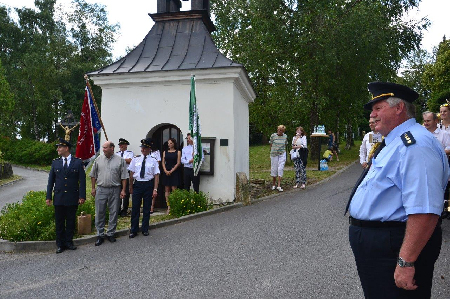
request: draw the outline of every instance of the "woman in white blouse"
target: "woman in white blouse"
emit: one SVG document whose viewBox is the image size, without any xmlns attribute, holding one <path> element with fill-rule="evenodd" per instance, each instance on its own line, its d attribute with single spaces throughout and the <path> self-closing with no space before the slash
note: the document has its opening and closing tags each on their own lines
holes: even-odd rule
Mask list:
<svg viewBox="0 0 450 300">
<path fill-rule="evenodd" d="M 301 126 L 296 129 L 296 134 L 293 138 L 292 143 L 292 149 L 298 153 L 296 158 L 293 160 L 295 171 L 296 183 L 294 188 L 298 188 L 305 189 L 306 185 L 306 162 L 307 152 L 306 152 L 307 146 L 307 141 L 306 137 L 305 132 Z M 306 153 L 306 156 L 304 155 L 300 155 L 300 152 Z M 302 157 L 304 161 L 302 161 Z"/>
</svg>

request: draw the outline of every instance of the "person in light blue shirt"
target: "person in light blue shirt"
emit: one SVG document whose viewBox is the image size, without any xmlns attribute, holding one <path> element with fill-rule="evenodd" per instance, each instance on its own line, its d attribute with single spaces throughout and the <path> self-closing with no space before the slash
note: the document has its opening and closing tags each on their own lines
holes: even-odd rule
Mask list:
<svg viewBox="0 0 450 300">
<path fill-rule="evenodd" d="M 429 213 L 438 215 L 442 212 L 443 192 L 441 186 L 445 187 L 448 176 L 444 176 L 446 159 L 445 152 L 441 151 L 442 147 L 432 134 L 412 118 L 393 129 L 385 139 L 386 146 L 372 162 L 372 166 L 353 197 L 349 210 L 351 216 L 355 219 L 377 221 L 397 221 L 406 222 L 410 214 L 425 214 Z M 402 134 L 410 131 L 416 142 L 411 147 L 406 147 L 401 138 Z M 431 183 L 439 188 L 427 188 Z"/>
<path fill-rule="evenodd" d="M 386 137 L 368 164 L 368 168 L 358 182 L 354 193 L 349 200 L 350 225 L 349 230 L 349 240 L 355 259 L 365 298 L 430 298 L 434 266 L 439 254 L 442 241 L 442 232 L 440 227 L 439 218 L 443 208 L 443 196 L 448 178 L 448 164 L 444 149 L 429 131 L 415 121 L 415 108 L 412 102 L 418 98 L 418 93 L 405 86 L 391 83 L 373 82 L 367 86 L 374 98 L 364 106 L 373 112 L 369 116 L 375 120 L 375 130 Z"/>
</svg>

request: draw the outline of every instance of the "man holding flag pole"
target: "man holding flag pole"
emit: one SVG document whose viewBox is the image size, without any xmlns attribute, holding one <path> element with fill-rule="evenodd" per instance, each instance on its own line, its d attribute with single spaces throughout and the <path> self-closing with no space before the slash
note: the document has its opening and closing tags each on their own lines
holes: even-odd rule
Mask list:
<svg viewBox="0 0 450 300">
<path fill-rule="evenodd" d="M 181 160 L 184 166 L 184 186 L 186 190 L 189 190 L 192 182 L 194 191 L 198 193 L 200 181 L 199 173 L 203 159 L 203 153 L 201 143 L 201 132 L 198 112 L 198 108 L 196 103 L 195 86 L 195 76 L 192 74 L 191 81 L 190 101 L 189 108 L 189 129 L 190 133 L 187 134 L 186 141 L 187 145 L 183 148 Z"/>
</svg>

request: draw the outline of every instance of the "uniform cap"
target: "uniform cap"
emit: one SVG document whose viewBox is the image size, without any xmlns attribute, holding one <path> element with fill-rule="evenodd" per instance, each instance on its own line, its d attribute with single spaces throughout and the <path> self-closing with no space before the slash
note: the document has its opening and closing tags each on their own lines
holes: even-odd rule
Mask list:
<svg viewBox="0 0 450 300">
<path fill-rule="evenodd" d="M 64 139 L 63 138 L 59 138 L 58 143 L 57 142 L 56 146 L 68 146 L 66 147 L 72 148 L 72 144 L 68 141 L 67 141 Z"/>
<path fill-rule="evenodd" d="M 119 145 L 123 144 L 130 145 L 130 144 L 127 140 L 123 138 L 119 138 L 119 144 L 118 142 Z"/>
<path fill-rule="evenodd" d="M 141 141 L 141 145 L 140 147 L 148 148 L 152 148 L 153 142 L 151 138 L 145 138 L 147 139 L 142 139 Z"/>
<path fill-rule="evenodd" d="M 374 103 L 393 97 L 399 98 L 403 100 L 411 103 L 416 100 L 419 96 L 419 94 L 413 90 L 406 86 L 398 84 L 386 82 L 372 82 L 368 84 L 368 89 L 372 96 L 372 100 L 365 104 L 364 107 L 367 110 L 371 110 Z"/>
</svg>

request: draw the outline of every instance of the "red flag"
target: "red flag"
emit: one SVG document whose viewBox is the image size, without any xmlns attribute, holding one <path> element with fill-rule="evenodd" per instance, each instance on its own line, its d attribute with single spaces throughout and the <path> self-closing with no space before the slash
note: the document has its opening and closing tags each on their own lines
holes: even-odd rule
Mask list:
<svg viewBox="0 0 450 300">
<path fill-rule="evenodd" d="M 77 157 L 83 160 L 89 159 L 95 155 L 95 151 L 93 131 L 92 121 L 91 117 L 90 106 L 88 98 L 88 92 L 86 88 L 85 95 L 81 113 L 79 133 L 76 150 L 76 157 Z"/>
</svg>

